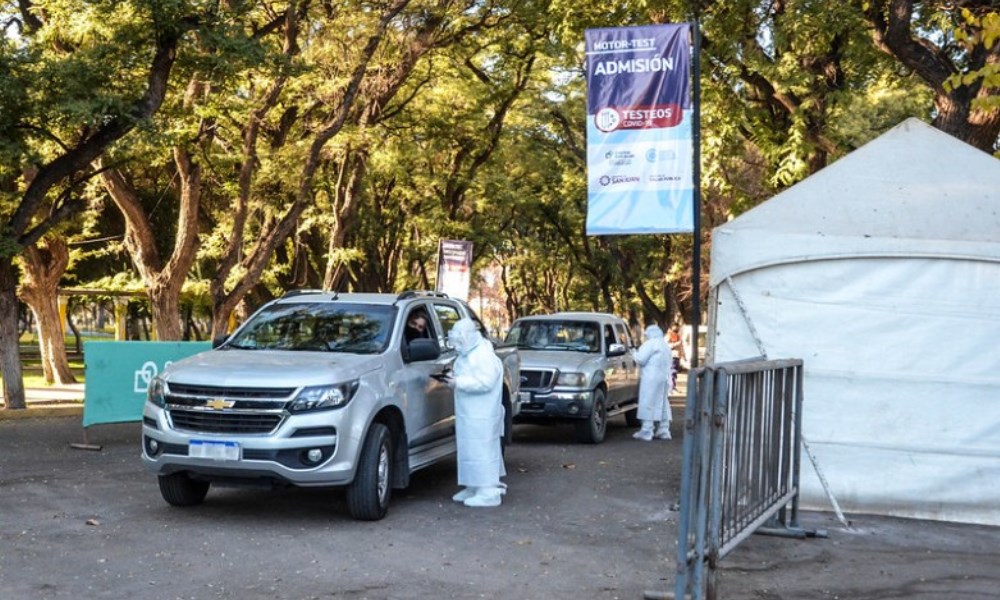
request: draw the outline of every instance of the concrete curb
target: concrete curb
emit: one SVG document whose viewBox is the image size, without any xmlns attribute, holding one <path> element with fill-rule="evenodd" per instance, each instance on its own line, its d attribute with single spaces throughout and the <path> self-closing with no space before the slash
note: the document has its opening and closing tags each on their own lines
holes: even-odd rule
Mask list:
<svg viewBox="0 0 1000 600">
<path fill-rule="evenodd" d="M 42 418 L 82 416 L 83 410 L 83 402 L 78 403 L 54 403 L 37 405 L 33 406 L 30 404 L 24 409 L 8 409 L 4 408 L 0 409 L 0 421 L 35 418 Z"/>
</svg>

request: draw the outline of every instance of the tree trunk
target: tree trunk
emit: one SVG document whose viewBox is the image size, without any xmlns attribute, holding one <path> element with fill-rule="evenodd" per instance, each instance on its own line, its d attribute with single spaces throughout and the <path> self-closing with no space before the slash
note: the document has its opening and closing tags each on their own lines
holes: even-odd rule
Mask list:
<svg viewBox="0 0 1000 600">
<path fill-rule="evenodd" d="M 3 378 L 3 393 L 6 409 L 24 409 L 26 406 L 19 346 L 17 286 L 17 273 L 11 256 L 0 256 L 0 372 Z"/>
<path fill-rule="evenodd" d="M 137 192 L 119 170 L 108 170 L 101 173 L 105 188 L 124 216 L 126 223 L 125 245 L 147 289 L 156 339 L 161 341 L 182 339 L 182 330 L 179 309 L 179 296 L 187 274 L 194 262 L 198 246 L 198 213 L 201 195 L 201 168 L 184 149 L 174 148 L 174 156 L 180 182 L 180 206 L 175 243 L 171 256 L 164 264 L 157 249 L 156 238 L 151 221 L 142 206 Z"/>
<path fill-rule="evenodd" d="M 938 45 L 942 41 L 924 33 L 914 21 L 913 16 L 919 5 L 913 0 L 876 0 L 868 3 L 865 15 L 873 27 L 873 38 L 877 47 L 892 56 L 926 82 L 935 94 L 936 115 L 932 124 L 937 128 L 988 153 L 992 153 L 1000 136 L 1000 107 L 993 105 L 979 109 L 972 108 L 974 100 L 992 96 L 992 88 L 979 79 L 967 84 L 949 86 L 948 82 L 954 77 L 976 72 L 1000 62 L 1000 44 L 994 43 L 988 49 L 982 40 L 956 57 L 955 47 Z M 975 26 L 964 32 L 971 37 L 983 34 L 981 27 Z"/>
<path fill-rule="evenodd" d="M 77 383 L 69 366 L 66 354 L 64 333 L 60 321 L 58 302 L 58 286 L 69 260 L 68 247 L 64 239 L 57 237 L 49 237 L 35 245 L 26 248 L 21 258 L 21 264 L 24 270 L 20 293 L 22 299 L 31 309 L 38 323 L 39 344 L 45 382 L 62 384 Z"/>
<path fill-rule="evenodd" d="M 180 289 L 184 280 L 180 278 L 173 278 L 169 279 L 161 278 L 162 280 L 155 285 L 151 286 L 148 291 L 151 315 L 156 341 L 181 340 L 183 332 L 181 324 L 179 302 Z"/>
</svg>

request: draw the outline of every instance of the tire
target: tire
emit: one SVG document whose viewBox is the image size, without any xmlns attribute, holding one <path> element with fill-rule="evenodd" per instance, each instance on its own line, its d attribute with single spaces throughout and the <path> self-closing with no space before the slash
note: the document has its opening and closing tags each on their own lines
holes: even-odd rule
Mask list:
<svg viewBox="0 0 1000 600">
<path fill-rule="evenodd" d="M 159 489 L 164 500 L 169 504 L 174 506 L 183 507 L 199 505 L 204 501 L 210 486 L 210 482 L 192 480 L 185 471 L 158 477 Z"/>
<path fill-rule="evenodd" d="M 502 456 L 505 455 L 506 448 L 512 443 L 512 430 L 513 426 L 512 415 L 512 409 L 508 394 L 507 394 L 505 390 L 503 398 L 504 418 L 504 426 L 501 438 L 501 452 Z"/>
<path fill-rule="evenodd" d="M 352 517 L 359 520 L 374 521 L 382 519 L 387 513 L 392 489 L 392 472 L 393 464 L 391 436 L 388 428 L 382 423 L 373 423 L 365 439 L 354 480 L 346 489 L 346 498 L 349 512 Z"/>
<path fill-rule="evenodd" d="M 600 443 L 604 440 L 607 428 L 607 415 L 605 393 L 603 389 L 599 388 L 594 391 L 593 409 L 590 417 L 584 421 L 576 423 L 576 438 L 578 442 L 592 444 L 596 444 Z"/>
<path fill-rule="evenodd" d="M 641 425 L 641 421 L 638 417 L 638 408 L 637 408 L 624 412 L 626 424 L 629 427 L 637 427 Z"/>
</svg>

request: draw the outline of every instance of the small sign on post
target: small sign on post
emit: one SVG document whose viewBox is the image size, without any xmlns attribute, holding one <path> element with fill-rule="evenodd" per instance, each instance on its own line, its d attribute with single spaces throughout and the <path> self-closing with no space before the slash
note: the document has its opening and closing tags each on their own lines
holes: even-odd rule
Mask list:
<svg viewBox="0 0 1000 600">
<path fill-rule="evenodd" d="M 473 252 L 473 243 L 469 241 L 455 240 L 440 240 L 439 244 L 436 291 L 445 293 L 449 296 L 467 301 L 469 293 Z"/>
</svg>

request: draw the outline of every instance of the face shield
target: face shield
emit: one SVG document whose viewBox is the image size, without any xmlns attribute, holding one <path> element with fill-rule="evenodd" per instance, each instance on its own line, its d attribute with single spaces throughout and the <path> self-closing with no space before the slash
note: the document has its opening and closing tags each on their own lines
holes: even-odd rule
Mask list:
<svg viewBox="0 0 1000 600">
<path fill-rule="evenodd" d="M 645 335 L 646 339 L 660 338 L 664 337 L 664 334 L 660 327 L 654 324 L 646 327 L 645 331 Z"/>
<path fill-rule="evenodd" d="M 449 333 L 449 343 L 461 354 L 466 354 L 474 348 L 482 338 L 473 321 L 467 318 L 457 321 Z"/>
</svg>

